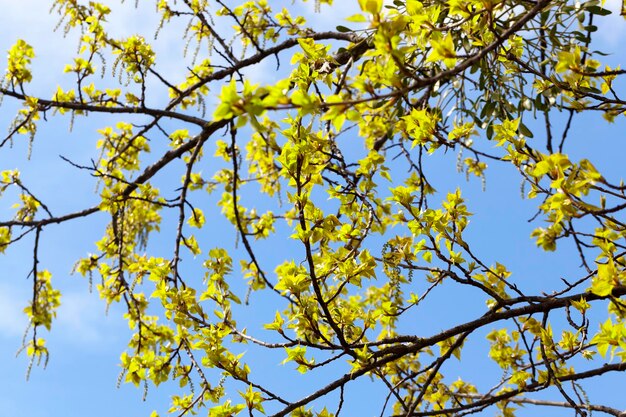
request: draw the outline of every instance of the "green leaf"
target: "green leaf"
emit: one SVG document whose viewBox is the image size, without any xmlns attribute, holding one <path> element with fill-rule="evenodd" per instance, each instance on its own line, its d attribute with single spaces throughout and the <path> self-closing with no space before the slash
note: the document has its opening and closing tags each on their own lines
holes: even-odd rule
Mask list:
<svg viewBox="0 0 626 417">
<path fill-rule="evenodd" d="M 609 10 L 596 5 L 586 7 L 586 10 L 590 12 L 592 14 L 594 14 L 602 16 L 606 16 L 611 14 L 613 13 Z"/>
<path fill-rule="evenodd" d="M 532 131 L 524 124 L 520 122 L 519 128 L 519 132 L 523 135 L 529 138 L 533 138 L 534 137 Z"/>
</svg>

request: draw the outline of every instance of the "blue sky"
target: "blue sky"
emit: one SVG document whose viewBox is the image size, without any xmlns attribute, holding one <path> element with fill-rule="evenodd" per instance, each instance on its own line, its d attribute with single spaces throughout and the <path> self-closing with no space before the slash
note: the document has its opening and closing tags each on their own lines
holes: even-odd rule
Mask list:
<svg viewBox="0 0 626 417">
<path fill-rule="evenodd" d="M 0 401 L 0 416 L 50 417 L 54 416 L 129 417 L 148 416 L 153 409 L 165 411 L 171 387 L 151 388 L 146 401 L 142 401 L 142 390 L 126 384 L 116 389 L 119 354 L 124 350 L 130 334 L 119 306 L 112 306 L 106 315 L 104 305 L 95 293 L 89 293 L 86 279 L 69 274 L 74 261 L 94 250 L 93 242 L 100 236 L 107 217 L 99 214 L 92 218 L 52 228 L 42 236 L 41 265 L 53 271 L 53 280 L 63 291 L 63 303 L 47 340 L 52 353 L 47 369 L 33 368 L 29 382 L 25 381 L 27 361 L 24 355 L 14 358 L 27 323 L 21 312 L 29 299 L 30 283 L 26 278 L 32 262 L 32 240 L 21 241 L 0 257 Z M 533 214 L 537 201 L 521 200 L 518 177 L 509 166 L 488 171 L 486 192 L 478 180 L 465 181 L 465 175 L 455 173 L 456 154 L 426 161 L 436 188 L 443 193 L 462 187 L 471 212 L 475 213 L 468 234 L 477 252 L 489 262 L 504 262 L 513 272 L 522 288 L 548 290 L 560 277 L 576 273 L 565 255 L 571 248 L 564 248 L 556 254 L 547 254 L 537 249 L 528 236 L 537 225 L 526 222 Z M 93 182 L 81 180 L 81 176 L 59 158 L 60 154 L 82 164 L 94 156 L 95 130 L 112 123 L 119 118 L 94 117 L 77 120 L 71 133 L 68 116 L 51 118 L 50 123 L 40 123 L 31 160 L 26 162 L 27 144 L 18 137 L 12 149 L 0 148 L 0 170 L 19 167 L 27 184 L 37 193 L 42 193 L 55 215 L 97 203 Z M 0 51 L 6 51 L 17 38 L 23 38 L 35 47 L 33 91 L 50 97 L 58 84 L 69 85 L 70 80 L 61 71 L 75 53 L 77 42 L 72 33 L 65 38 L 61 32 L 52 33 L 58 17 L 48 15 L 48 2 L 43 0 L 0 0 Z M 616 182 L 623 177 L 624 121 L 609 126 L 597 115 L 575 117 L 572 137 L 565 152 L 576 158 L 587 157 Z M 482 313 L 483 302 L 469 302 L 461 292 L 437 295 L 431 300 L 433 311 L 443 303 L 455 305 L 448 313 L 434 319 L 427 314 L 417 315 L 415 329 L 409 324 L 406 330 L 430 335 L 469 316 L 474 317 Z M 311 386 L 322 386 L 329 369 L 303 378 L 291 372 L 292 380 L 277 381 L 274 376 L 284 371 L 279 354 L 260 357 L 252 348 L 246 356 L 253 365 L 257 357 L 262 363 L 255 376 L 277 386 L 292 386 L 292 400 L 308 392 Z M 144 33 L 150 40 L 157 22 L 150 13 L 134 10 L 129 0 L 121 8 L 118 1 L 108 1 L 114 9 L 110 27 L 117 35 Z M 626 58 L 623 46 L 626 23 L 617 13 L 600 21 L 597 47 L 621 53 L 607 58 L 604 62 L 616 64 Z M 174 80 L 185 72 L 180 65 L 180 32 L 166 30 L 160 33 L 157 45 L 159 68 Z M 381 392 L 366 382 L 360 382 L 346 393 L 364 397 L 349 409 L 364 416 L 378 415 Z M 313 27 L 333 28 L 355 10 L 341 1 L 331 12 L 313 13 L 311 2 L 303 10 Z M 251 324 L 271 320 L 275 309 L 270 302 L 256 303 L 254 294 L 251 306 L 245 307 Z M 604 381 L 614 381 L 613 385 L 591 386 L 588 393 L 599 402 L 618 393 L 624 382 L 623 376 L 610 376 Z M 166 222 L 161 233 L 151 240 L 150 250 L 167 257 L 172 246 L 167 237 L 174 224 Z M 216 220 L 206 241 L 221 240 L 224 246 L 235 247 L 232 229 Z M 262 241 L 258 247 L 262 262 L 275 263 L 290 243 L 285 239 L 285 249 Z M 247 72 L 254 82 L 270 82 L 276 75 L 272 60 Z M 479 341 L 465 355 L 475 353 L 475 366 L 493 370 Z M 16 106 L 6 97 L 0 111 L 0 124 L 8 127 Z M 7 218 L 14 200 L 9 193 L 0 200 L 0 217 Z M 444 373 L 452 380 L 468 371 L 453 366 Z M 174 186 L 181 174 L 177 171 L 172 182 L 161 177 L 161 187 Z M 610 0 L 606 6 L 617 11 L 618 1 Z M 183 267 L 194 269 L 190 258 Z M 608 404 L 621 408 L 618 402 L 608 400 Z M 590 143 L 597 149 L 590 152 Z M 440 194 L 432 202 L 441 200 Z"/>
</svg>

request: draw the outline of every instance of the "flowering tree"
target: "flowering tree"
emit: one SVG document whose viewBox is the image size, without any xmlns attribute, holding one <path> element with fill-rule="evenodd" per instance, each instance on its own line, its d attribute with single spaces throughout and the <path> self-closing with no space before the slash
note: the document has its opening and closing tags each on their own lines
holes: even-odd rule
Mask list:
<svg viewBox="0 0 626 417">
<path fill-rule="evenodd" d="M 466 415 L 490 408 L 511 417 L 519 406 L 559 406 L 581 416 L 597 411 L 620 416 L 620 410 L 589 400 L 584 387 L 626 367 L 626 260 L 625 187 L 619 178 L 608 178 L 587 159 L 567 156 L 572 118 L 584 112 L 600 113 L 609 122 L 621 117 L 626 105 L 617 87 L 624 70 L 607 67 L 590 42 L 607 11 L 598 1 L 532 0 L 358 0 L 346 26 L 322 32 L 294 13 L 301 2 L 276 8 L 264 0 L 235 5 L 225 0 L 156 0 L 160 23 L 155 35 L 186 26 L 180 34 L 181 78 L 164 73 L 149 33 L 116 39 L 106 22 L 116 17 L 105 3 L 56 0 L 52 4 L 64 33 L 79 33 L 80 49 L 65 69 L 74 82 L 43 94 L 32 90 L 34 49 L 21 39 L 10 49 L 0 94 L 21 106 L 1 145 L 3 152 L 24 136 L 37 147 L 37 127 L 51 119 L 117 117 L 118 123 L 97 129 L 92 159 L 67 161 L 78 173 L 67 182 L 93 180 L 100 203 L 60 214 L 14 170 L 1 171 L 0 187 L 5 199 L 18 199 L 12 219 L 0 219 L 0 252 L 22 239 L 32 242 L 32 298 L 25 310 L 30 322 L 24 349 L 35 363 L 49 356 L 42 329 L 50 330 L 62 298 L 39 257 L 39 241 L 50 229 L 104 215 L 108 222 L 82 260 L 66 260 L 74 272 L 94 281 L 105 304 L 121 303 L 134 334 L 121 356 L 122 380 L 146 387 L 173 380 L 170 414 L 332 416 L 353 402 L 366 402 L 382 416 Z M 458 155 L 456 167 L 473 182 L 485 182 L 491 171 L 512 173 L 535 209 L 533 238 L 539 248 L 572 263 L 557 285 L 528 291 L 525 277 L 477 247 L 470 235 L 471 204 L 461 187 L 440 186 L 431 162 L 447 167 L 446 154 Z M 435 320 L 443 313 L 454 316 L 452 326 L 426 333 L 417 318 Z M 371 404 L 351 387 L 365 378 L 384 399 Z M 256 373 L 265 357 L 285 364 L 273 379 Z M 482 309 L 477 316 L 444 301 L 453 293 Z M 275 380 L 306 381 L 306 393 L 298 397 Z M 493 362 L 492 373 L 472 366 L 477 350 Z M 257 68 L 275 68 L 260 84 L 251 81 Z M 216 236 L 212 228 L 225 220 L 230 226 L 230 236 Z M 333 13 L 332 0 L 320 0 L 316 6 L 323 13 Z M 154 239 L 171 246 L 167 256 L 158 256 Z M 462 379 L 446 371 L 462 364 Z M 172 187 L 172 172 L 180 182 Z"/>
</svg>

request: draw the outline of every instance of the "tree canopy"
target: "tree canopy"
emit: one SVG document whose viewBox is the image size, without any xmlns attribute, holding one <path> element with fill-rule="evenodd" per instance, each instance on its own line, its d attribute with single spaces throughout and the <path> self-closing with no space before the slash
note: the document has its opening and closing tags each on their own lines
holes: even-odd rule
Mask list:
<svg viewBox="0 0 626 417">
<path fill-rule="evenodd" d="M 61 208 L 46 202 L 52 191 L 25 174 L 30 171 L 51 175 L 43 166 L 28 163 L 0 173 L 2 205 L 14 204 L 12 213 L 0 219 L 0 251 L 11 257 L 14 246 L 29 247 L 33 298 L 24 301 L 29 324 L 22 348 L 34 365 L 54 358 L 54 347 L 45 343 L 64 298 L 41 254 L 40 241 L 95 217 L 103 227 L 84 230 L 95 242 L 80 259 L 61 259 L 69 272 L 86 277 L 85 290 L 93 285 L 106 305 L 121 304 L 133 334 L 121 356 L 121 381 L 145 387 L 164 384 L 171 395 L 171 415 L 335 417 L 359 402 L 379 416 L 460 416 L 485 411 L 504 416 L 519 415 L 523 409 L 552 406 L 582 417 L 597 412 L 623 416 L 614 399 L 588 395 L 589 388 L 626 369 L 626 185 L 604 162 L 612 155 L 624 155 L 625 146 L 603 146 L 596 137 L 580 137 L 573 123 L 580 118 L 599 126 L 620 122 L 626 113 L 621 68 L 607 65 L 606 47 L 594 38 L 610 11 L 598 0 L 357 0 L 353 4 L 316 0 L 318 18 L 311 24 L 301 15 L 305 1 L 143 0 L 160 23 L 151 32 L 119 37 L 109 29 L 116 17 L 111 2 L 53 0 L 51 13 L 59 15 L 58 35 L 79 41 L 75 56 L 49 85 L 37 85 L 37 51 L 25 40 L 14 40 L 0 89 L 6 107 L 19 106 L 0 147 L 3 154 L 36 153 L 42 141 L 54 149 L 65 137 L 36 134 L 45 123 L 90 124 L 89 154 L 60 157 L 75 174 L 65 178 L 68 188 L 87 183 L 96 194 L 77 194 Z M 532 241 L 547 273 L 532 275 L 515 247 L 519 241 Z M 496 212 L 512 225 L 488 242 L 480 235 Z M 341 8 L 351 9 L 343 26 L 324 28 L 322 19 Z M 494 184 L 517 197 L 483 198 Z M 170 34 L 167 50 L 157 46 L 164 34 Z"/>
</svg>

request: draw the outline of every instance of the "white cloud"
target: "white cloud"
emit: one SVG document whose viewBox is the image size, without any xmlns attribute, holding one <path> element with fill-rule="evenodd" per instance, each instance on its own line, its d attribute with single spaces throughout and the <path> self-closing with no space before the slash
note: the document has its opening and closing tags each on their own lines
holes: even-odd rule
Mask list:
<svg viewBox="0 0 626 417">
<path fill-rule="evenodd" d="M 59 308 L 53 331 L 61 333 L 63 339 L 71 343 L 90 344 L 99 345 L 106 341 L 107 330 L 114 326 L 110 317 L 105 316 L 105 310 L 104 303 L 92 294 L 86 294 L 83 292 L 67 292 L 62 295 L 62 304 Z"/>
<path fill-rule="evenodd" d="M 9 338 L 14 338 L 23 335 L 28 322 L 26 317 L 23 312 L 23 309 L 27 303 L 28 298 L 28 294 L 25 290 L 19 289 L 14 286 L 10 286 L 3 282 L 0 285 L 0 337 Z"/>
<path fill-rule="evenodd" d="M 121 334 L 119 330 L 127 328 L 119 313 L 118 308 L 113 307 L 109 315 L 106 315 L 104 302 L 100 300 L 97 294 L 89 294 L 84 291 L 71 291 L 67 290 L 62 292 L 61 305 L 57 311 L 57 317 L 53 320 L 51 337 L 73 344 L 96 346 L 101 346 L 111 339 L 111 334 Z M 24 307 L 28 305 L 31 296 L 29 287 L 19 283 L 1 282 L 0 287 L 0 338 L 18 340 L 24 333 L 28 324 L 27 318 L 23 311 Z M 22 280 L 23 284 L 30 283 Z"/>
</svg>

